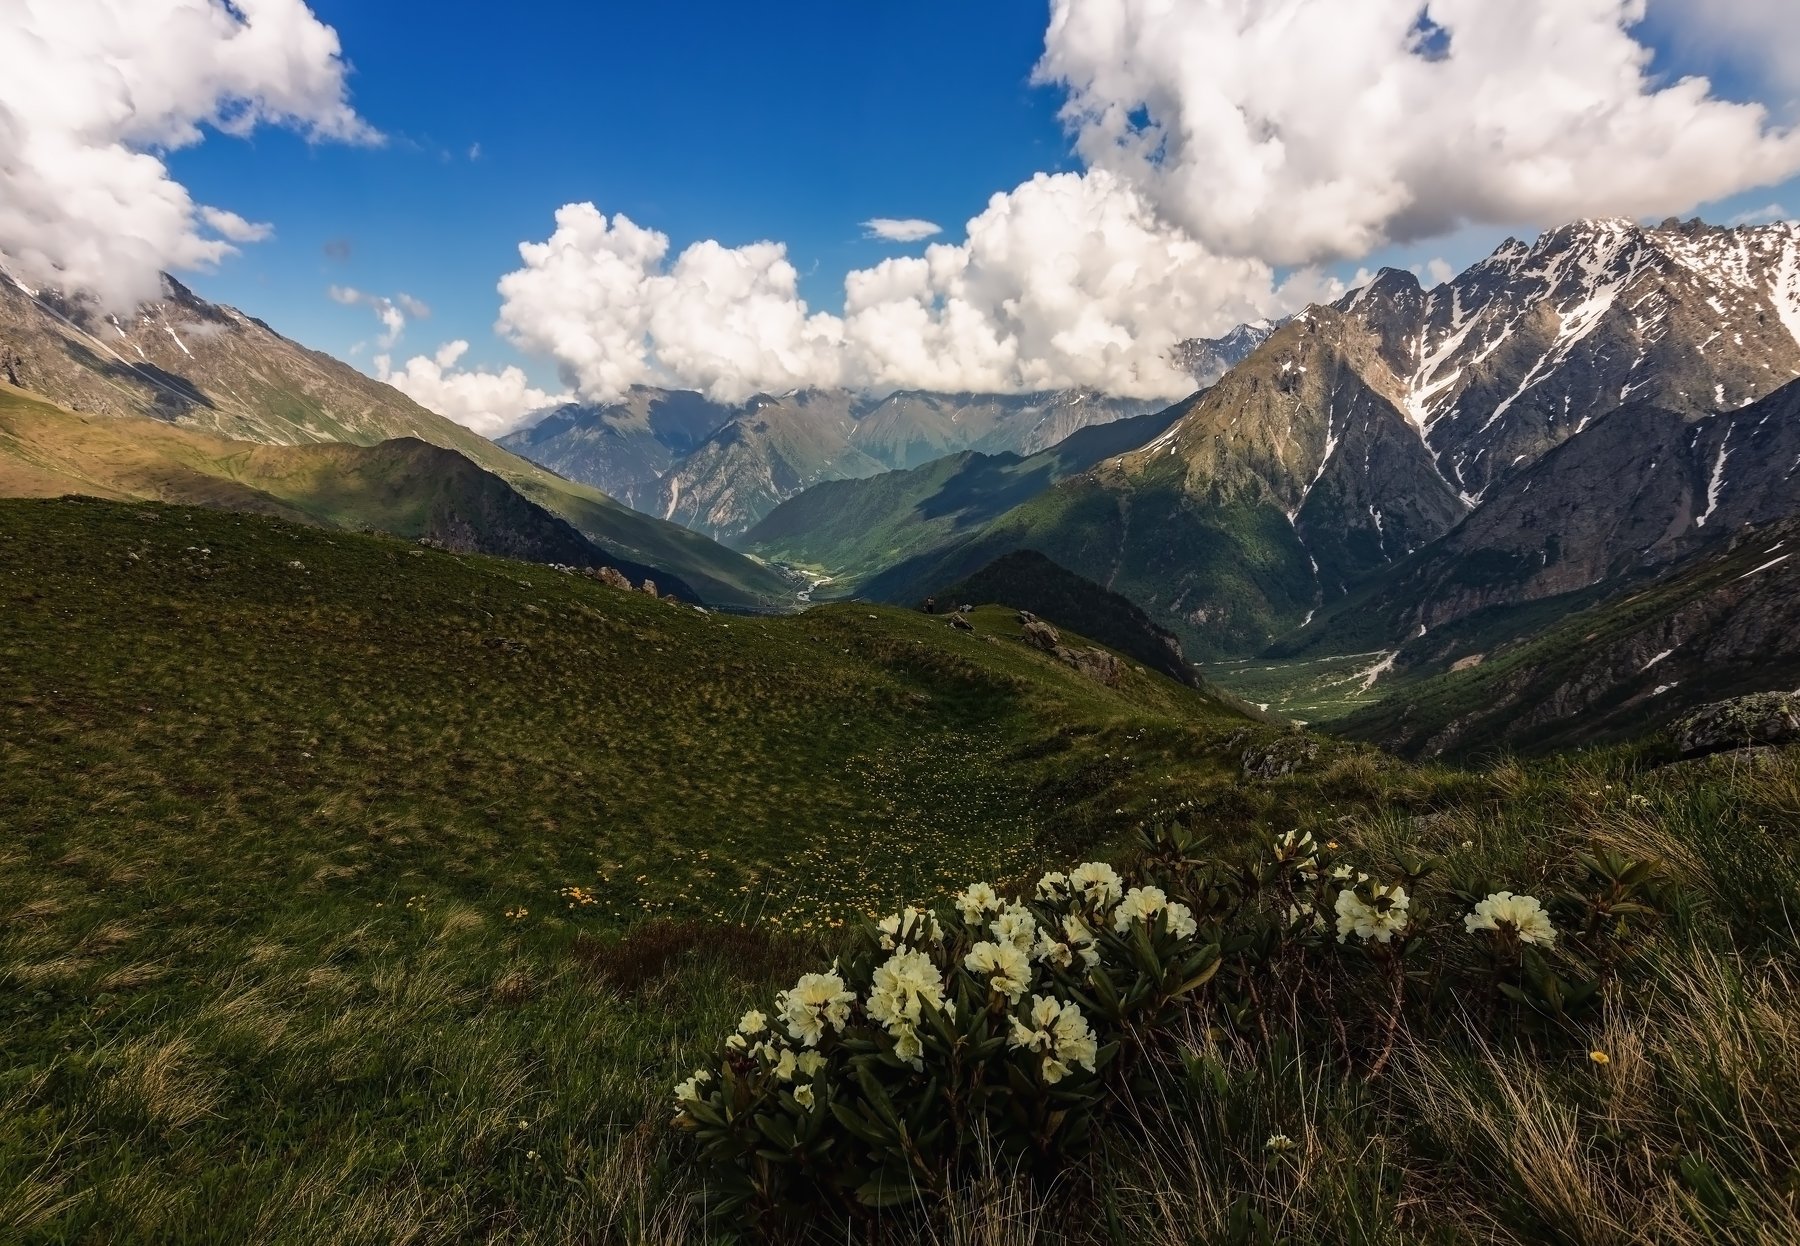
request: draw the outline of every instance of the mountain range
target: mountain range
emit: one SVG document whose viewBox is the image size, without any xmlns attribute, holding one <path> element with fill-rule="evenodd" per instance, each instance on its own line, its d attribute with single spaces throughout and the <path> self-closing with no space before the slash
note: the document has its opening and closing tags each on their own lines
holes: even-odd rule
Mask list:
<svg viewBox="0 0 1800 1246">
<path fill-rule="evenodd" d="M 1599 219 L 1508 242 L 1455 278 L 1427 290 L 1413 273 L 1388 269 L 1332 303 L 1175 348 L 1199 390 L 1170 406 L 1074 390 L 1018 395 L 797 391 L 723 405 L 696 393 L 640 387 L 607 406 L 564 405 L 496 445 L 235 309 L 210 304 L 170 279 L 163 298 L 124 322 L 0 275 L 0 492 L 76 493 L 217 505 L 541 561 L 611 566 L 708 603 L 741 610 L 790 607 L 802 575 L 814 585 L 800 600 L 853 596 L 900 603 L 971 584 L 1021 597 L 1030 578 L 1080 577 L 1083 602 L 1119 600 L 1146 613 L 1133 632 L 1169 631 L 1192 657 L 1375 655 L 1388 702 L 1355 713 L 1345 728 L 1418 752 L 1511 741 L 1513 728 L 1468 708 L 1463 689 L 1482 687 L 1497 706 L 1544 694 L 1596 726 L 1667 711 L 1707 681 L 1689 673 L 1660 694 L 1628 670 L 1648 636 L 1641 628 L 1579 693 L 1541 684 L 1558 667 L 1546 637 L 1601 637 L 1660 602 L 1682 640 L 1662 662 L 1670 672 L 1728 658 L 1699 643 L 1701 617 L 1750 671 L 1783 672 L 1795 647 L 1778 628 L 1740 635 L 1702 604 L 1734 601 L 1714 575 L 1757 541 L 1779 550 L 1800 510 L 1800 224 L 1736 227 Z M 1788 582 L 1783 571 L 1751 585 L 1763 619 Z"/>
<path fill-rule="evenodd" d="M 1074 390 L 1018 395 L 901 391 L 873 400 L 842 390 L 801 390 L 781 395 L 757 395 L 740 404 L 714 403 L 698 393 L 637 387 L 615 404 L 561 406 L 533 425 L 500 439 L 503 447 L 634 506 L 725 541 L 738 538 L 784 500 L 822 482 L 871 477 L 890 470 L 907 470 L 960 451 L 1030 454 L 1050 446 L 1080 429 L 1136 415 L 1161 404 Z"/>
<path fill-rule="evenodd" d="M 575 529 L 592 558 L 627 571 L 643 568 L 664 584 L 682 583 L 709 603 L 742 608 L 776 608 L 792 602 L 794 588 L 784 577 L 686 528 L 636 512 L 595 489 L 528 462 L 327 355 L 306 349 L 237 309 L 208 303 L 171 278 L 165 278 L 165 296 L 126 321 L 99 315 L 83 303 L 26 287 L 0 272 L 0 381 L 48 401 L 67 414 L 115 419 L 116 425 L 60 421 L 35 411 L 29 438 L 16 436 L 20 408 L 14 403 L 15 436 L 0 442 L 0 456 L 13 458 L 15 479 L 23 477 L 27 457 L 38 489 L 48 489 L 50 475 L 67 479 L 66 489 L 181 501 L 246 498 L 245 487 L 263 491 L 266 480 L 224 488 L 212 472 L 116 472 L 100 454 L 160 460 L 176 445 L 148 422 L 215 440 L 183 454 L 230 462 L 267 464 L 258 446 L 374 446 L 404 438 L 421 444 L 386 457 L 379 471 L 369 471 L 367 456 L 341 455 L 342 472 L 316 472 L 320 487 L 340 495 L 330 502 L 253 498 L 258 509 L 294 504 L 315 513 L 415 515 L 398 526 L 410 535 L 425 522 L 416 516 L 435 508 L 437 530 L 480 529 L 500 515 L 532 515 L 524 527 L 542 532 L 559 523 Z M 468 539 L 486 548 L 538 547 L 519 531 L 496 532 Z M 388 495 L 381 501 L 358 498 L 355 479 Z M 427 446 L 450 452 L 460 461 L 424 452 Z"/>
<path fill-rule="evenodd" d="M 1253 652 L 1297 630 L 1340 648 L 1351 631 L 1367 646 L 1393 645 L 1470 610 L 1507 607 L 1577 590 L 1643 559 L 1668 561 L 1742 524 L 1798 511 L 1790 385 L 1800 374 L 1800 225 L 1723 228 L 1671 221 L 1654 228 L 1608 220 L 1572 223 L 1528 243 L 1511 239 L 1466 272 L 1428 292 L 1411 273 L 1387 269 L 1331 306 L 1312 307 L 1274 330 L 1215 384 L 1174 409 L 1165 429 L 1145 444 L 1095 463 L 974 524 L 954 526 L 853 586 L 873 597 L 907 601 L 1016 549 L 1031 549 L 1138 602 L 1203 656 Z M 878 477 L 841 490 L 838 505 L 856 531 L 906 526 L 905 515 L 875 516 L 858 499 L 885 490 L 909 513 L 930 507 Z M 829 547 L 839 534 L 821 529 L 806 538 L 811 548 Z"/>
</svg>

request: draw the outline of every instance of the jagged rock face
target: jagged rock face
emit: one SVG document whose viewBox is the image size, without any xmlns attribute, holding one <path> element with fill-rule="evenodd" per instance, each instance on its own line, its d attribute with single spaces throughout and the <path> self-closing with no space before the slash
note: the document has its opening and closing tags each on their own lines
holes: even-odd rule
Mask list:
<svg viewBox="0 0 1800 1246">
<path fill-rule="evenodd" d="M 1453 487 L 1439 475 L 1430 452 L 1395 404 L 1404 387 L 1384 358 L 1384 339 L 1358 320 L 1328 308 L 1315 308 L 1295 318 L 1214 387 L 1198 396 L 1180 421 L 1151 444 L 1104 466 L 1096 475 L 1128 489 L 1138 481 L 1180 477 L 1180 489 L 1193 500 L 1275 507 L 1285 516 L 1323 594 L 1334 594 L 1448 531 L 1466 512 Z"/>
<path fill-rule="evenodd" d="M 1511 477 L 1457 529 L 1406 566 L 1397 568 L 1360 610 L 1389 616 L 1388 634 L 1395 638 L 1453 623 L 1486 608 L 1535 601 L 1584 590 L 1607 579 L 1676 561 L 1709 541 L 1800 513 L 1800 382 L 1795 382 L 1747 408 L 1694 418 L 1653 405 L 1634 403 L 1605 415 L 1529 468 Z"/>
<path fill-rule="evenodd" d="M 532 426 L 499 439 L 503 447 L 569 477 L 595 486 L 618 500 L 640 510 L 653 510 L 660 496 L 660 477 L 732 418 L 733 409 L 693 392 L 634 387 L 621 402 L 599 406 L 568 404 L 553 411 Z"/>
<path fill-rule="evenodd" d="M 1278 321 L 1262 320 L 1237 326 L 1222 337 L 1206 339 L 1190 339 L 1177 343 L 1171 352 L 1171 362 L 1192 378 L 1197 386 L 1204 387 L 1216 382 L 1251 354 L 1287 321 L 1283 319 Z"/>
<path fill-rule="evenodd" d="M 1694 222 L 1646 230 L 1628 221 L 1580 222 L 1547 232 L 1532 245 L 1509 239 L 1492 256 L 1427 294 L 1410 274 L 1389 270 L 1336 305 L 1378 333 L 1389 368 L 1404 382 L 1399 404 L 1429 443 L 1442 474 L 1471 499 L 1479 499 L 1611 410 L 1636 401 L 1694 418 L 1742 407 L 1800 376 L 1800 224 L 1722 230 Z"/>
<path fill-rule="evenodd" d="M 862 478 L 885 469 L 851 444 L 855 399 L 845 391 L 806 391 L 779 398 L 757 396 L 661 479 L 658 515 L 716 538 L 739 536 L 785 499 L 822 480 Z"/>
</svg>

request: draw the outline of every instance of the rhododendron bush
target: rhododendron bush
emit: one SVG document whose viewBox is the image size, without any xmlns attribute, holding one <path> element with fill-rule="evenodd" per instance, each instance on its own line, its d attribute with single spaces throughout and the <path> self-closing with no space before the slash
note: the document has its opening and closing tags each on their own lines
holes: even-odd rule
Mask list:
<svg viewBox="0 0 1800 1246">
<path fill-rule="evenodd" d="M 910 907 L 865 926 L 826 970 L 805 974 L 761 1009 L 746 1013 L 715 1059 L 675 1088 L 674 1123 L 692 1133 L 708 1166 L 712 1207 L 764 1226 L 822 1203 L 844 1212 L 903 1203 L 942 1193 L 982 1164 L 1050 1176 L 1082 1154 L 1109 1113 L 1140 1127 L 1165 1075 L 1192 1076 L 1195 1041 L 1265 1041 L 1282 1027 L 1317 1025 L 1345 1062 L 1376 1078 L 1387 1063 L 1409 998 L 1423 1007 L 1458 997 L 1556 1024 L 1595 993 L 1604 975 L 1557 946 L 1556 909 L 1604 944 L 1615 911 L 1654 915 L 1640 895 L 1652 872 L 1642 863 L 1585 858 L 1599 898 L 1565 894 L 1552 903 L 1464 879 L 1435 889 L 1429 912 L 1417 900 L 1423 880 L 1442 866 L 1436 859 L 1404 862 L 1387 877 L 1374 877 L 1343 858 L 1336 843 L 1294 831 L 1271 841 L 1254 862 L 1233 864 L 1201 855 L 1194 832 L 1163 826 L 1147 833 L 1134 877 L 1098 861 L 1043 875 L 1025 895 L 974 882 L 933 910 Z"/>
</svg>

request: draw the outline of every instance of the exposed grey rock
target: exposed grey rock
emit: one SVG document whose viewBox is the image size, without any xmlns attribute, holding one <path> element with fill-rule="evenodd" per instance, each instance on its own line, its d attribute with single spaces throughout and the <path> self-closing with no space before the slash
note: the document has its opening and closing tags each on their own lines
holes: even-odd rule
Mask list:
<svg viewBox="0 0 1800 1246">
<path fill-rule="evenodd" d="M 1800 741 L 1800 692 L 1772 692 L 1741 697 L 1704 706 L 1680 719 L 1672 726 L 1672 734 L 1682 757 L 1693 757 L 1757 745 L 1777 745 Z"/>
<path fill-rule="evenodd" d="M 1025 623 L 1022 638 L 1028 645 L 1048 653 L 1056 653 L 1060 645 L 1060 634 L 1054 627 L 1048 624 L 1033 619 Z"/>
<path fill-rule="evenodd" d="M 1319 756 L 1319 744 L 1314 738 L 1299 734 L 1289 734 L 1265 743 L 1251 745 L 1242 755 L 1242 769 L 1246 777 L 1255 780 L 1268 781 L 1288 776 L 1310 765 Z"/>
</svg>

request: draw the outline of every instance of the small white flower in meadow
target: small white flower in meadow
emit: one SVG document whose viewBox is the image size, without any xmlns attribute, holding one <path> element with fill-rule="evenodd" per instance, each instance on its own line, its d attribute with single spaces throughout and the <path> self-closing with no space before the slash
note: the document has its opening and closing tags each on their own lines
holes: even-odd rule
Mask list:
<svg viewBox="0 0 1800 1246">
<path fill-rule="evenodd" d="M 1341 944 L 1351 932 L 1360 938 L 1385 944 L 1407 927 L 1409 898 L 1403 888 L 1398 885 L 1374 887 L 1372 901 L 1364 901 L 1353 889 L 1340 890 L 1336 903 L 1338 940 Z"/>
<path fill-rule="evenodd" d="M 925 952 L 903 950 L 897 952 L 874 971 L 867 1009 L 869 1017 L 893 1031 L 899 1025 L 915 1026 L 921 1018 L 923 1006 L 939 1008 L 943 1005 L 942 974 Z"/>
<path fill-rule="evenodd" d="M 826 974 L 811 973 L 802 976 L 794 988 L 778 996 L 777 1005 L 791 1037 L 809 1047 L 817 1046 L 828 1025 L 834 1031 L 842 1031 L 856 997 L 847 990 L 841 977 L 835 971 Z"/>
<path fill-rule="evenodd" d="M 1465 850 L 1469 850 L 1474 848 L 1475 844 L 1473 840 L 1462 841 L 1461 847 Z"/>
<path fill-rule="evenodd" d="M 1270 1136 L 1265 1143 L 1265 1149 L 1272 1153 L 1285 1153 L 1296 1149 L 1298 1143 L 1283 1133 L 1278 1133 Z"/>
<path fill-rule="evenodd" d="M 765 1013 L 753 1009 L 745 1013 L 739 1023 L 738 1030 L 740 1034 L 751 1036 L 761 1033 L 767 1028 L 767 1019 Z"/>
<path fill-rule="evenodd" d="M 1101 862 L 1087 862 L 1070 872 L 1069 881 L 1073 890 L 1080 894 L 1089 906 L 1097 910 L 1106 909 L 1119 900 L 1123 893 L 1123 882 L 1113 867 Z"/>
<path fill-rule="evenodd" d="M 967 925 L 980 925 L 988 913 L 999 910 L 1002 906 L 1001 899 L 991 886 L 983 881 L 971 885 L 953 898 Z"/>
<path fill-rule="evenodd" d="M 1024 906 L 1015 903 L 1004 909 L 988 927 L 997 940 L 1011 944 L 1022 951 L 1029 951 L 1033 944 L 1037 931 L 1035 919 Z"/>
<path fill-rule="evenodd" d="M 1325 925 L 1324 917 L 1318 914 L 1312 902 L 1302 900 L 1288 907 L 1285 917 L 1289 927 L 1309 926 L 1313 929 L 1323 929 Z"/>
<path fill-rule="evenodd" d="M 1355 870 L 1349 864 L 1340 864 L 1331 871 L 1330 876 L 1335 881 L 1351 881 L 1355 884 L 1360 884 L 1369 880 L 1369 875 Z"/>
<path fill-rule="evenodd" d="M 1016 1003 L 1030 986 L 1031 972 L 1029 962 L 1025 954 L 1009 943 L 995 943 L 983 941 L 975 944 L 965 958 L 964 964 L 971 972 L 988 978 L 992 989 L 1006 995 L 1010 1001 Z"/>
<path fill-rule="evenodd" d="M 1524 943 L 1551 945 L 1556 941 L 1557 933 L 1549 915 L 1536 898 L 1526 895 L 1516 895 L 1509 891 L 1500 891 L 1489 895 L 1475 906 L 1475 910 L 1464 918 L 1466 931 L 1510 929 Z"/>
<path fill-rule="evenodd" d="M 1133 921 L 1142 920 L 1148 922 L 1169 906 L 1163 890 L 1155 886 L 1133 887 L 1125 896 L 1114 914 L 1114 929 L 1121 933 L 1126 932 Z"/>
<path fill-rule="evenodd" d="M 712 1073 L 704 1069 L 694 1071 L 690 1078 L 676 1085 L 674 1093 L 677 1104 L 699 1100 L 701 1094 L 700 1087 L 712 1080 Z"/>
<path fill-rule="evenodd" d="M 815 1093 L 811 1084 L 803 1084 L 796 1087 L 793 1092 L 793 1096 L 797 1104 L 803 1108 L 810 1110 L 815 1106 Z"/>
<path fill-rule="evenodd" d="M 1043 875 L 1036 885 L 1037 898 L 1044 900 L 1059 900 L 1067 897 L 1070 889 L 1070 878 L 1065 872 L 1051 872 Z"/>
</svg>

